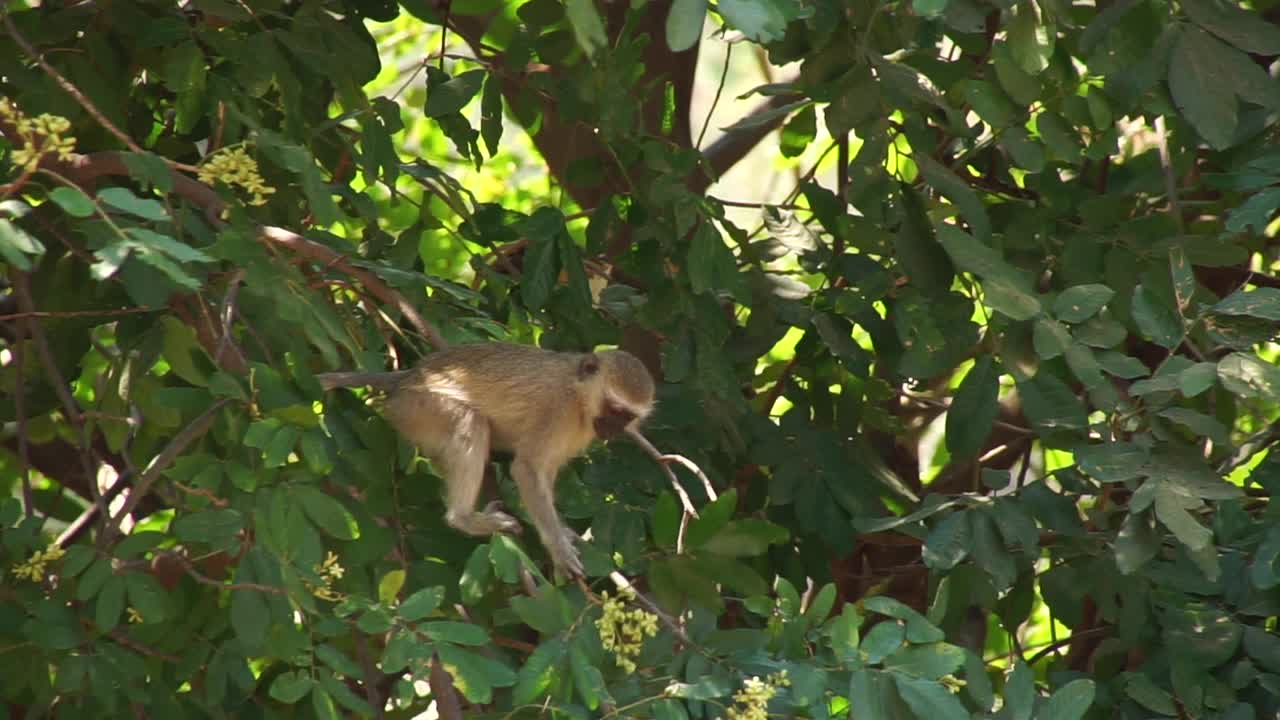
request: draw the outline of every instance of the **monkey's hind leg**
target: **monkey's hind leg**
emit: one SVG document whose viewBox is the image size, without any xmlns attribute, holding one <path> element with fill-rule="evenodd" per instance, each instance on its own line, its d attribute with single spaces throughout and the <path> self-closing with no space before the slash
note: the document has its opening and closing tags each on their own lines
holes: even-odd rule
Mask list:
<svg viewBox="0 0 1280 720">
<path fill-rule="evenodd" d="M 428 392 L 409 391 L 393 395 L 387 406 L 387 416 L 398 429 L 425 454 L 439 464 L 446 484 L 446 522 L 459 531 L 476 536 L 486 536 L 498 532 L 520 533 L 521 527 L 516 519 L 497 509 L 499 502 L 491 503 L 478 512 L 475 507 L 482 487 L 489 455 L 491 430 L 489 420 L 465 403 Z"/>
<path fill-rule="evenodd" d="M 477 511 L 475 506 L 483 485 L 485 470 L 489 457 L 491 431 L 488 420 L 471 408 L 457 410 L 453 442 L 447 445 L 440 459 L 445 471 L 447 487 L 447 511 L 445 517 L 447 523 L 460 531 L 471 535 L 486 536 L 498 532 L 520 533 L 521 527 L 516 519 L 497 509 L 501 505 L 496 501 L 488 504 L 483 510 Z"/>
</svg>

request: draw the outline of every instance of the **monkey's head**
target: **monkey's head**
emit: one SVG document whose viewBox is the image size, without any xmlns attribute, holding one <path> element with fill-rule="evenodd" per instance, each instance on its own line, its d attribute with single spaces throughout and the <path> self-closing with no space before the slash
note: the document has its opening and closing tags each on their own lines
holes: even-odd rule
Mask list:
<svg viewBox="0 0 1280 720">
<path fill-rule="evenodd" d="M 618 349 L 584 355 L 579 365 L 579 378 L 590 390 L 594 410 L 593 427 L 598 438 L 607 440 L 637 426 L 651 412 L 654 403 L 655 387 L 653 379 L 641 361 L 632 354 Z"/>
</svg>

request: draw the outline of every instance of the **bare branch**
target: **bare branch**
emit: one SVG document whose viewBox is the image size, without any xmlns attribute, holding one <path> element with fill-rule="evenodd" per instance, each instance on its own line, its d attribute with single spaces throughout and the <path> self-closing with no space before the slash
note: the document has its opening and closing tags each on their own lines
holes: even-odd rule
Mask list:
<svg viewBox="0 0 1280 720">
<path fill-rule="evenodd" d="M 147 493 L 163 471 L 194 441 L 204 434 L 212 424 L 218 411 L 231 401 L 224 398 L 215 402 L 171 439 L 162 451 L 153 458 L 141 475 L 121 508 L 107 523 L 99 542 L 101 547 L 110 542 L 124 518 L 128 516 Z"/>
</svg>

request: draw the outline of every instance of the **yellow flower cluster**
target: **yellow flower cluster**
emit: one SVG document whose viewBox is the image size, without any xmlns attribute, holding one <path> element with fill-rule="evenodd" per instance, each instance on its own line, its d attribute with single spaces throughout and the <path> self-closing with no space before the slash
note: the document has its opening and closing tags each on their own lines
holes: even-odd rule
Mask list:
<svg viewBox="0 0 1280 720">
<path fill-rule="evenodd" d="M 727 711 L 728 720 L 766 720 L 768 716 L 767 707 L 770 700 L 777 694 L 778 688 L 791 685 L 786 669 L 770 675 L 763 681 L 756 675 L 744 681 L 742 690 L 734 694 L 735 705 Z"/>
<path fill-rule="evenodd" d="M 339 564 L 337 555 L 330 550 L 322 563 L 314 566 L 313 571 L 320 576 L 323 584 L 318 586 L 310 583 L 305 583 L 313 595 L 326 601 L 339 601 L 345 596 L 333 588 L 333 584 L 344 576 L 345 569 Z"/>
<path fill-rule="evenodd" d="M 627 604 L 635 599 L 634 591 L 626 589 L 612 599 L 607 592 L 603 593 L 602 617 L 594 623 L 599 632 L 603 649 L 613 652 L 616 664 L 628 673 L 633 673 L 636 669 L 635 659 L 639 655 L 645 637 L 655 637 L 658 631 L 658 616 L 639 608 L 627 610 Z"/>
<path fill-rule="evenodd" d="M 10 102 L 5 100 L 0 102 L 0 118 L 15 127 L 21 140 L 21 146 L 13 150 L 12 161 L 27 171 L 34 170 L 42 157 L 47 154 L 56 154 L 60 160 L 69 160 L 75 148 L 76 139 L 67 133 L 71 128 L 71 123 L 65 117 L 44 113 L 33 118 L 28 116 Z"/>
<path fill-rule="evenodd" d="M 253 196 L 249 204 L 255 206 L 265 205 L 267 201 L 266 196 L 274 193 L 277 189 L 266 184 L 260 173 L 257 162 L 240 146 L 222 149 L 206 159 L 199 169 L 198 176 L 201 181 L 211 185 L 219 181 L 233 187 L 238 186 Z"/>
<path fill-rule="evenodd" d="M 38 583 L 43 581 L 46 573 L 46 566 L 50 563 L 56 561 L 65 555 L 65 550 L 55 545 L 51 545 L 42 551 L 38 551 L 30 558 L 24 562 L 11 567 L 11 573 L 20 579 L 26 579 Z"/>
</svg>

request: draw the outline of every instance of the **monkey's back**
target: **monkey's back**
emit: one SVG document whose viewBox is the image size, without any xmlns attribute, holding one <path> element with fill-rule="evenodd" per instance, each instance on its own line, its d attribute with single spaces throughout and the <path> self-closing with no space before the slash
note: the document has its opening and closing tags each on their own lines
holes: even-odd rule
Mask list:
<svg viewBox="0 0 1280 720">
<path fill-rule="evenodd" d="M 387 407 L 388 418 L 409 436 L 422 435 L 413 429 L 428 429 L 428 434 L 443 435 L 457 422 L 457 412 L 474 411 L 489 419 L 491 447 L 521 453 L 522 445 L 538 449 L 538 454 L 565 460 L 580 452 L 594 439 L 579 373 L 583 354 L 555 352 L 531 346 L 506 343 L 478 343 L 454 346 L 429 355 L 400 382 Z M 557 447 L 544 447 L 550 442 Z"/>
</svg>

